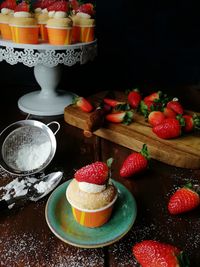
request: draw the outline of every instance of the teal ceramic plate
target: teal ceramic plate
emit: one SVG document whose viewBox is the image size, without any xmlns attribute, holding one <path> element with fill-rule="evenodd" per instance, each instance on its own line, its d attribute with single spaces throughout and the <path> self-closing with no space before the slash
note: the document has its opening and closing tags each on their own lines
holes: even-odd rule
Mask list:
<svg viewBox="0 0 200 267">
<path fill-rule="evenodd" d="M 96 228 L 89 228 L 79 225 L 75 220 L 72 213 L 70 204 L 68 202 L 65 195 L 66 189 L 69 184 L 71 180 L 70 180 L 58 186 L 50 196 L 46 205 L 45 215 L 47 223 L 52 232 L 60 239 L 65 242 L 74 246 L 86 248 L 94 248 L 106 246 L 111 244 L 115 242 L 124 236 L 131 228 L 134 222 L 136 217 L 137 209 L 135 200 L 130 192 L 120 183 L 113 181 L 118 190 L 118 198 L 114 205 L 113 213 L 110 219 L 107 223 L 100 227 Z"/>
</svg>

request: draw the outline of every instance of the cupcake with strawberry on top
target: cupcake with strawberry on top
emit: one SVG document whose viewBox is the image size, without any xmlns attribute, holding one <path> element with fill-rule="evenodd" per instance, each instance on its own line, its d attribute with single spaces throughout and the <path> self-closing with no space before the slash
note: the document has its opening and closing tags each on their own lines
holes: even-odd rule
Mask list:
<svg viewBox="0 0 200 267">
<path fill-rule="evenodd" d="M 47 8 L 49 17 L 50 17 L 48 21 L 47 22 L 47 28 L 49 43 L 53 45 L 67 45 L 71 44 L 72 36 L 72 20 L 68 17 L 69 7 L 68 2 L 64 0 L 59 0 Z"/>
<path fill-rule="evenodd" d="M 48 19 L 49 21 L 48 7 L 54 4 L 57 0 L 39 0 L 35 3 L 34 7 L 35 19 L 36 17 L 39 27 L 39 36 L 42 42 L 48 42 L 48 35 L 46 26 L 47 24 Z"/>
<path fill-rule="evenodd" d="M 76 39 L 77 38 L 79 42 L 90 42 L 94 40 L 95 34 L 94 36 L 95 22 L 95 17 L 94 19 L 95 14 L 94 5 L 91 3 L 86 3 L 81 5 L 73 12 L 71 13 L 73 14 L 72 16 L 74 31 L 75 32 L 74 35 L 76 34 Z M 78 35 L 80 36 L 77 37 L 77 34 Z"/>
<path fill-rule="evenodd" d="M 15 0 L 6 0 L 2 2 L 0 6 L 1 11 L 0 16 L 0 28 L 3 40 L 11 40 L 12 38 L 11 30 L 9 24 L 10 21 L 13 16 L 14 12 L 14 10 L 17 5 Z"/>
<path fill-rule="evenodd" d="M 98 227 L 104 224 L 108 221 L 110 217 L 112 212 L 113 206 L 117 198 L 117 189 L 109 178 L 109 166 L 111 165 L 112 159 L 109 159 L 107 164 L 103 162 L 99 161 L 93 163 L 85 166 L 75 172 L 74 179 L 70 183 L 66 191 L 66 197 L 72 208 L 72 210 L 75 220 L 80 224 L 87 227 Z"/>
<path fill-rule="evenodd" d="M 31 5 L 30 0 L 23 0 L 22 2 L 18 4 L 14 11 L 14 15 L 12 19 L 10 21 L 10 25 L 12 33 L 12 37 L 13 41 L 17 43 L 32 44 L 37 44 L 38 42 L 38 37 L 39 29 L 37 24 L 37 20 L 34 18 L 34 14 L 33 14 Z"/>
</svg>

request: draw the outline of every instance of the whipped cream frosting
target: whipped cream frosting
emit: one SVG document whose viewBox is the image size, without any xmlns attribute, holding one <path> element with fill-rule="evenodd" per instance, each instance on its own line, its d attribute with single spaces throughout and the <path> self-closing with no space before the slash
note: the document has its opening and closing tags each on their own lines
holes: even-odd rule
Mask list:
<svg viewBox="0 0 200 267">
<path fill-rule="evenodd" d="M 37 13 L 41 13 L 42 11 L 42 9 L 38 7 L 39 8 L 34 9 L 34 12 Z"/>
<path fill-rule="evenodd" d="M 106 185 L 104 184 L 105 185 L 100 185 L 84 182 L 78 182 L 78 183 L 80 190 L 81 190 L 88 193 L 98 193 L 104 191 L 106 189 Z"/>
<path fill-rule="evenodd" d="M 67 13 L 62 11 L 49 11 L 48 16 L 51 18 L 66 18 L 67 17 Z"/>
<path fill-rule="evenodd" d="M 78 12 L 76 15 L 82 18 L 87 18 L 88 19 L 92 17 L 89 15 L 89 14 L 81 12 Z"/>
<path fill-rule="evenodd" d="M 48 12 L 47 8 L 43 8 L 45 9 L 42 9 L 42 13 L 48 13 Z"/>
<path fill-rule="evenodd" d="M 32 17 L 31 13 L 23 11 L 18 11 L 20 12 L 15 12 L 14 15 L 14 17 L 28 18 Z"/>
<path fill-rule="evenodd" d="M 5 15 L 13 13 L 13 10 L 11 9 L 6 8 L 2 8 L 1 11 L 1 13 Z"/>
</svg>

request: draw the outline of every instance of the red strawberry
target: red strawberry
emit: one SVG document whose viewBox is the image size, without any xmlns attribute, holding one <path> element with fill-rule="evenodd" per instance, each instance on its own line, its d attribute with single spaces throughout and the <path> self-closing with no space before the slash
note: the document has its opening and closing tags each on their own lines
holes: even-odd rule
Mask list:
<svg viewBox="0 0 200 267">
<path fill-rule="evenodd" d="M 61 0 L 57 1 L 48 7 L 47 8 L 48 11 L 60 11 L 67 12 L 68 10 L 68 3 L 64 0 Z"/>
<path fill-rule="evenodd" d="M 156 91 L 158 92 L 154 92 L 147 96 L 143 99 L 144 101 L 144 102 L 157 100 L 158 98 L 159 100 L 162 94 L 162 92 L 160 91 Z"/>
<path fill-rule="evenodd" d="M 42 0 L 41 7 L 43 9 L 47 8 L 57 1 L 58 0 Z"/>
<path fill-rule="evenodd" d="M 155 126 L 160 124 L 164 121 L 165 117 L 166 116 L 162 113 L 164 112 L 158 111 L 154 111 L 150 112 L 150 113 L 148 117 L 148 122 L 152 125 L 150 126 Z"/>
<path fill-rule="evenodd" d="M 125 102 L 121 102 L 114 99 L 109 98 L 105 98 L 103 99 L 104 103 L 105 103 L 110 106 L 113 107 L 115 107 L 119 105 L 125 104 Z"/>
<path fill-rule="evenodd" d="M 189 267 L 189 261 L 187 257 L 176 247 L 166 243 L 162 243 L 158 241 L 152 240 L 144 240 L 134 245 L 132 249 L 133 253 L 134 256 L 139 263 L 140 263 L 141 267 L 178 267 L 182 266 Z"/>
<path fill-rule="evenodd" d="M 5 0 L 7 1 L 3 1 L 1 4 L 1 8 L 0 6 L 1 10 L 3 8 L 7 8 L 12 10 L 16 10 L 15 9 L 17 5 L 16 1 L 14 0 Z"/>
<path fill-rule="evenodd" d="M 165 116 L 165 117 L 170 118 L 176 118 L 177 114 L 176 112 L 169 108 L 165 107 L 163 110 L 163 112 Z"/>
<path fill-rule="evenodd" d="M 190 132 L 194 130 L 195 129 L 200 129 L 200 116 L 199 116 L 195 114 L 193 116 L 191 115 L 186 115 L 186 114 L 182 116 L 184 118 L 185 122 L 185 126 L 183 128 L 184 132 Z"/>
<path fill-rule="evenodd" d="M 168 205 L 168 209 L 171 215 L 172 214 L 178 214 L 190 211 L 190 210 L 194 209 L 199 206 L 200 202 L 199 194 L 193 190 L 192 184 L 188 184 L 188 185 L 178 189 L 170 198 Z"/>
<path fill-rule="evenodd" d="M 126 178 L 127 178 L 143 171 L 147 169 L 149 157 L 146 144 L 144 144 L 142 149 L 141 152 L 135 152 L 129 155 L 125 160 L 122 165 L 120 169 L 120 176 Z"/>
<path fill-rule="evenodd" d="M 168 139 L 175 138 L 181 135 L 181 126 L 180 121 L 174 118 L 166 118 L 162 123 L 158 125 L 153 127 L 152 129 L 155 134 L 159 137 L 163 139 Z"/>
<path fill-rule="evenodd" d="M 179 101 L 177 101 L 171 100 L 173 101 L 169 101 L 167 104 L 167 108 L 169 108 L 176 112 L 178 114 L 183 114 L 184 111 L 182 106 Z"/>
<path fill-rule="evenodd" d="M 92 3 L 86 3 L 84 4 L 83 4 L 79 7 L 77 11 L 80 12 L 88 14 L 92 16 L 96 13 L 95 12 L 94 7 Z"/>
<path fill-rule="evenodd" d="M 105 117 L 107 121 L 115 123 L 122 123 L 127 125 L 131 123 L 133 118 L 133 112 L 131 111 L 120 111 L 112 113 L 106 115 Z"/>
<path fill-rule="evenodd" d="M 73 103 L 79 107 L 82 111 L 90 113 L 88 112 L 91 112 L 93 110 L 93 106 L 92 105 L 88 100 L 83 97 L 78 97 L 80 96 L 76 97 L 75 97 L 73 101 Z"/>
<path fill-rule="evenodd" d="M 142 97 L 138 89 L 133 89 L 135 90 L 130 91 L 128 95 L 128 101 L 130 105 L 133 109 L 137 109 L 138 108 L 141 101 Z"/>
<path fill-rule="evenodd" d="M 109 171 L 109 167 L 103 162 L 98 161 L 91 164 L 87 165 L 76 171 L 74 176 L 77 181 L 80 182 L 84 182 L 96 184 L 100 185 L 105 184 L 106 180 L 108 179 Z"/>
<path fill-rule="evenodd" d="M 21 11 L 25 12 L 29 12 L 30 10 L 30 5 L 31 4 L 27 3 L 27 1 L 23 0 L 25 1 L 23 1 L 17 5 L 14 11 L 15 12 L 21 12 Z"/>
<path fill-rule="evenodd" d="M 76 0 L 69 0 L 70 5 L 73 11 L 74 9 L 76 11 L 79 7 L 80 5 L 78 1 Z"/>
</svg>

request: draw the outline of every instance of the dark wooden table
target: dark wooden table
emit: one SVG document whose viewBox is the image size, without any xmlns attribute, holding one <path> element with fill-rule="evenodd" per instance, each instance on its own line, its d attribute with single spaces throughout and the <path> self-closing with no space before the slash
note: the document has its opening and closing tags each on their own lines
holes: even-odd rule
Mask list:
<svg viewBox="0 0 200 267">
<path fill-rule="evenodd" d="M 184 250 L 190 258 L 192 267 L 200 267 L 200 208 L 186 214 L 178 216 L 170 216 L 167 210 L 167 205 L 169 197 L 173 190 L 178 186 L 185 184 L 188 179 L 196 183 L 200 183 L 200 170 L 191 170 L 172 167 L 157 161 L 152 160 L 149 170 L 142 174 L 136 177 L 128 179 L 123 179 L 119 177 L 119 169 L 124 159 L 131 151 L 120 146 L 94 136 L 91 138 L 85 138 L 81 130 L 68 125 L 64 121 L 63 116 L 55 117 L 36 117 L 32 116 L 31 118 L 40 120 L 46 123 L 56 119 L 61 125 L 61 130 L 56 134 L 57 144 L 57 150 L 54 158 L 46 170 L 47 173 L 53 170 L 60 170 L 64 171 L 64 176 L 61 183 L 73 177 L 74 171 L 84 165 L 97 160 L 105 160 L 111 156 L 115 159 L 113 165 L 113 178 L 122 183 L 131 191 L 137 201 L 138 212 L 136 220 L 131 230 L 119 241 L 107 247 L 95 249 L 86 249 L 74 247 L 63 242 L 56 237 L 50 230 L 45 220 L 45 207 L 48 196 L 36 203 L 27 202 L 23 206 L 0 213 L 0 267 L 7 267 L 89 267 L 101 267 L 105 266 L 116 267 L 120 267 L 139 266 L 134 258 L 132 254 L 132 246 L 137 242 L 146 239 L 153 239 L 172 244 L 177 246 Z M 1 121 L 0 126 L 1 130 L 11 123 L 21 119 L 25 119 L 26 115 L 21 113 L 16 106 L 16 99 L 5 102 L 5 99 L 1 99 Z M 0 186 L 5 185 L 10 180 L 5 177 L 0 179 Z"/>
</svg>

